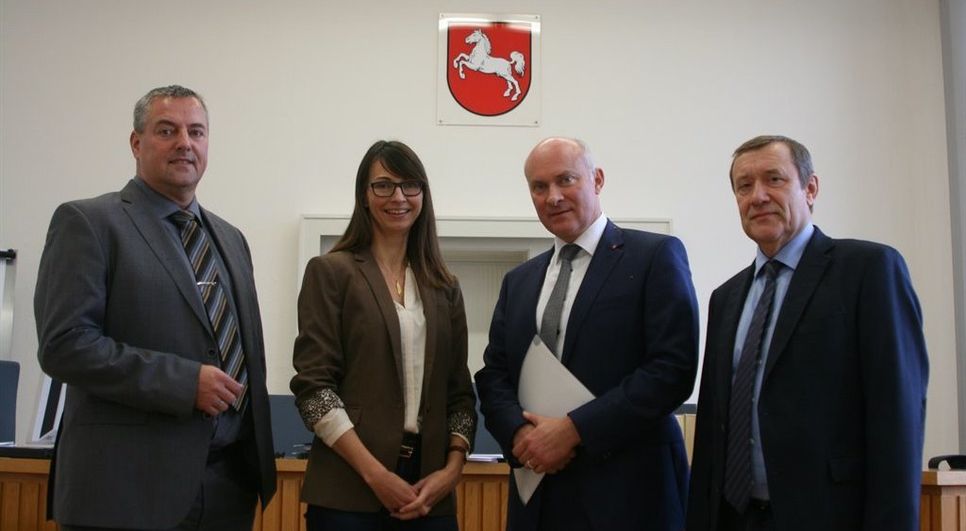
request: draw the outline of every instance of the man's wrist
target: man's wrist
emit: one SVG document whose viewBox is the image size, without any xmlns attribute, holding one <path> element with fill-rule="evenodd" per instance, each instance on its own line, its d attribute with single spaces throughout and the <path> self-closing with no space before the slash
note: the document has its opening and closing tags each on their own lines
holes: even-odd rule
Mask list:
<svg viewBox="0 0 966 531">
<path fill-rule="evenodd" d="M 568 431 L 570 434 L 572 445 L 574 448 L 580 445 L 581 441 L 581 437 L 576 425 L 572 418 L 568 415 L 565 415 L 564 418 L 569 428 Z"/>
</svg>

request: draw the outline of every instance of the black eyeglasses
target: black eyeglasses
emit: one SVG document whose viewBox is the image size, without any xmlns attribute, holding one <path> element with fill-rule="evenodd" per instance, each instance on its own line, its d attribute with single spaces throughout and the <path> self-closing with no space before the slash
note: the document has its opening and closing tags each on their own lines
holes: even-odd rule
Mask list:
<svg viewBox="0 0 966 531">
<path fill-rule="evenodd" d="M 415 180 L 407 180 L 398 183 L 386 180 L 381 180 L 369 184 L 372 190 L 374 195 L 378 197 L 389 197 L 393 196 L 397 187 L 401 189 L 404 196 L 416 196 L 423 192 L 423 182 Z"/>
</svg>

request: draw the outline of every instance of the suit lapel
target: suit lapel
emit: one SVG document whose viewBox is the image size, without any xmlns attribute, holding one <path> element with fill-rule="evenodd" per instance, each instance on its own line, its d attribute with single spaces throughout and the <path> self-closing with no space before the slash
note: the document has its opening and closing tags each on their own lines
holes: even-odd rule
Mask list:
<svg viewBox="0 0 966 531">
<path fill-rule="evenodd" d="M 400 392 L 404 393 L 403 365 L 402 361 L 400 328 L 395 306 L 378 265 L 369 251 L 365 250 L 354 254 L 356 260 L 383 317 L 390 340 L 393 358 L 396 366 Z"/>
<path fill-rule="evenodd" d="M 716 359 L 716 388 L 725 390 L 726 392 L 722 399 L 716 401 L 718 418 L 727 418 L 728 414 L 733 371 L 733 362 L 737 330 L 743 307 L 754 276 L 754 263 L 743 271 L 742 271 L 734 287 L 727 292 L 721 308 L 720 322 L 723 323 L 719 337 L 709 338 L 715 342 L 715 351 L 719 353 Z"/>
<path fill-rule="evenodd" d="M 120 194 L 125 212 L 131 220 L 135 228 L 169 274 L 188 305 L 210 333 L 212 333 L 209 319 L 197 290 L 196 279 L 184 264 L 182 256 L 184 252 L 165 230 L 161 223 L 165 222 L 151 215 L 149 210 L 138 202 L 144 201 L 143 193 L 132 179 L 121 191 Z"/>
<path fill-rule="evenodd" d="M 569 316 L 561 361 L 565 366 L 569 362 L 572 352 L 572 348 L 578 331 L 588 316 L 592 306 L 610 273 L 623 256 L 623 248 L 624 244 L 621 230 L 614 224 L 609 219 L 578 290 Z"/>
<path fill-rule="evenodd" d="M 779 313 L 768 353 L 763 380 L 766 382 L 770 373 L 784 351 L 791 336 L 804 310 L 818 286 L 831 259 L 828 253 L 833 246 L 833 242 L 816 227 L 814 233 L 793 275 Z"/>
</svg>

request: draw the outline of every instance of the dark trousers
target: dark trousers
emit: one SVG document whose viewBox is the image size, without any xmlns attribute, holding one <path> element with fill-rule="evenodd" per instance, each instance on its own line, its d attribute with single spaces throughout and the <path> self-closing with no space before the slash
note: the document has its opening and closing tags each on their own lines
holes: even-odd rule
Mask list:
<svg viewBox="0 0 966 531">
<path fill-rule="evenodd" d="M 455 516 L 430 516 L 404 521 L 393 518 L 385 511 L 372 513 L 341 511 L 310 505 L 306 513 L 307 531 L 458 531 L 458 526 Z"/>
<path fill-rule="evenodd" d="M 308 505 L 305 517 L 308 531 L 459 531 L 455 515 L 441 516 L 429 516 L 405 521 L 394 518 L 384 509 L 375 513 L 343 511 L 312 505 Z M 420 441 L 417 435 L 407 434 L 404 438 L 400 456 L 395 471 L 398 476 L 411 484 L 416 483 L 420 478 Z"/>
<path fill-rule="evenodd" d="M 251 465 L 247 463 L 241 451 L 240 446 L 236 444 L 224 450 L 210 454 L 204 477 L 195 500 L 185 518 L 175 527 L 165 531 L 239 531 L 252 529 L 257 496 L 251 470 Z M 60 524 L 61 531 L 125 531 L 98 527 L 76 526 Z M 127 530 L 131 531 L 148 531 L 146 530 Z M 145 482 L 151 478 L 143 478 Z"/>
<path fill-rule="evenodd" d="M 751 500 L 744 512 L 739 513 L 726 501 L 722 500 L 718 529 L 722 531 L 775 531 L 775 525 L 770 505 L 767 501 Z"/>
<path fill-rule="evenodd" d="M 538 489 L 542 489 L 539 522 L 539 531 L 593 531 L 593 527 L 582 503 L 577 481 L 559 481 L 562 477 L 545 476 Z M 566 470 L 560 473 L 561 475 L 570 473 Z"/>
</svg>

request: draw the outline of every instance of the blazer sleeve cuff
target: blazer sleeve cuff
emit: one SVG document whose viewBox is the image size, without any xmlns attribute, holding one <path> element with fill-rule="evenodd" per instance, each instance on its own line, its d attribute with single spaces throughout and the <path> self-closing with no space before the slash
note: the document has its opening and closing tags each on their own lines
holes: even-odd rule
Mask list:
<svg viewBox="0 0 966 531">
<path fill-rule="evenodd" d="M 346 432 L 354 427 L 344 408 L 334 408 L 324 415 L 314 426 L 312 431 L 328 446 L 330 447 Z"/>
<path fill-rule="evenodd" d="M 334 409 L 345 409 L 344 403 L 333 389 L 323 388 L 316 391 L 306 398 L 297 401 L 299 412 L 306 427 L 311 431 L 315 431 L 315 427 L 321 419 Z"/>
</svg>

